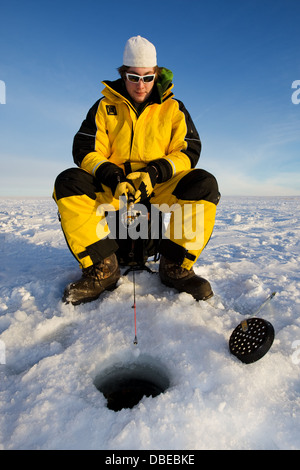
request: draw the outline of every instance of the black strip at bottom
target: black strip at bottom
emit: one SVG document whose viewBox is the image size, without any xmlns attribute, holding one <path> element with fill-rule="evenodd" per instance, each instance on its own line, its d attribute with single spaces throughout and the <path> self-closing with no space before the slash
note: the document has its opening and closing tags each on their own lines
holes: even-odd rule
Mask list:
<svg viewBox="0 0 300 470">
<path fill-rule="evenodd" d="M 159 250 L 160 254 L 167 258 L 167 259 L 171 260 L 180 265 L 182 264 L 185 258 L 186 258 L 193 261 L 197 258 L 195 256 L 191 254 L 184 248 L 172 241 L 168 239 L 162 239 L 160 243 Z"/>
</svg>

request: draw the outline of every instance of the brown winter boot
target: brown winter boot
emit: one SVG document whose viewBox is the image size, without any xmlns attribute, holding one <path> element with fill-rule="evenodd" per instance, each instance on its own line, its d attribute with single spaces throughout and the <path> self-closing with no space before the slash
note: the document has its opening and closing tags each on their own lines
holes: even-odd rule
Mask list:
<svg viewBox="0 0 300 470">
<path fill-rule="evenodd" d="M 64 292 L 63 298 L 62 300 L 66 303 L 71 303 L 75 305 L 88 302 L 95 300 L 106 290 L 113 290 L 116 286 L 117 282 L 120 277 L 120 271 L 116 255 L 112 254 L 101 262 L 84 269 L 83 267 L 81 279 L 67 286 Z"/>
<path fill-rule="evenodd" d="M 159 272 L 160 278 L 163 284 L 176 289 L 180 292 L 185 292 L 190 294 L 197 300 L 206 300 L 213 296 L 213 292 L 210 284 L 207 280 L 196 275 L 193 269 L 189 270 L 183 268 L 174 262 L 165 258 L 166 257 L 162 256 L 160 261 Z"/>
</svg>

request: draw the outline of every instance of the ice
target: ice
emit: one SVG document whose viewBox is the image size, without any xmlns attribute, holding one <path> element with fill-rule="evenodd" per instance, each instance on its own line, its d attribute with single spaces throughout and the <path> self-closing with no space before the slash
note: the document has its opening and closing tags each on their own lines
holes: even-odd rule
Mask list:
<svg viewBox="0 0 300 470">
<path fill-rule="evenodd" d="M 134 328 L 132 275 L 122 276 L 117 289 L 94 302 L 76 307 L 62 304 L 61 297 L 65 285 L 80 276 L 80 271 L 66 245 L 57 217 L 56 207 L 51 198 L 21 199 L 0 199 L 0 230 L 1 254 L 0 289 L 0 336 L 1 352 L 0 375 L 0 448 L 5 449 L 190 449 L 300 449 L 300 302 L 299 298 L 300 278 L 300 212 L 299 197 L 250 198 L 223 197 L 218 207 L 215 229 L 212 238 L 196 264 L 195 271 L 211 281 L 215 296 L 207 302 L 196 302 L 187 294 L 177 292 L 160 284 L 158 275 L 145 272 L 136 273 L 137 346 L 133 346 Z M 94 380 L 106 369 L 118 364 L 127 367 L 144 359 L 163 368 L 170 381 L 169 388 L 157 397 L 144 397 L 136 407 L 115 412 L 107 408 L 105 398 L 95 387 Z M 231 333 L 241 320 L 250 316 L 274 290 L 278 294 L 258 313 L 275 327 L 275 340 L 269 352 L 260 360 L 252 364 L 244 364 L 229 353 L 228 342 Z M 158 271 L 158 263 L 150 262 L 151 270 Z"/>
</svg>

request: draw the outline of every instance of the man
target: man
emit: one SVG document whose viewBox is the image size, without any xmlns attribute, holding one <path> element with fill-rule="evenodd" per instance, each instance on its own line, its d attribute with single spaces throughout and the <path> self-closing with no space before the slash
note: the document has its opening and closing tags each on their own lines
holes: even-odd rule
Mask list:
<svg viewBox="0 0 300 470">
<path fill-rule="evenodd" d="M 199 136 L 190 116 L 182 103 L 173 97 L 172 71 L 157 66 L 156 49 L 147 39 L 137 36 L 127 40 L 123 56 L 123 65 L 118 69 L 121 76 L 118 80 L 104 82 L 103 97 L 97 101 L 89 111 L 74 139 L 73 148 L 74 161 L 79 168 L 68 169 L 58 176 L 55 183 L 54 198 L 58 206 L 63 231 L 69 247 L 82 268 L 82 277 L 65 288 L 63 300 L 75 305 L 96 299 L 106 290 L 114 289 L 120 276 L 117 256 L 118 240 L 108 236 L 109 232 L 105 211 L 98 208 L 109 206 L 118 211 L 121 196 L 132 196 L 136 202 L 154 204 L 158 207 L 172 208 L 168 235 L 161 239 L 159 248 L 160 256 L 159 274 L 162 282 L 182 292 L 188 292 L 198 300 L 207 300 L 213 293 L 209 282 L 195 274 L 193 265 L 210 238 L 214 224 L 216 208 L 220 196 L 217 183 L 213 175 L 203 170 L 195 169 L 202 148 Z M 191 225 L 196 225 L 196 231 L 191 231 Z"/>
</svg>

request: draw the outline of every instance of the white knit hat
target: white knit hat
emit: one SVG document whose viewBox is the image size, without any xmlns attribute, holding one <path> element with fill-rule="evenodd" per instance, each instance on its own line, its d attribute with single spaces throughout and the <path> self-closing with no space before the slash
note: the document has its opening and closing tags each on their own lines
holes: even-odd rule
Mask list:
<svg viewBox="0 0 300 470">
<path fill-rule="evenodd" d="M 156 49 L 154 45 L 146 39 L 138 35 L 138 36 L 130 38 L 126 43 L 123 56 L 123 65 L 127 66 L 138 67 L 153 67 L 157 65 Z"/>
</svg>

